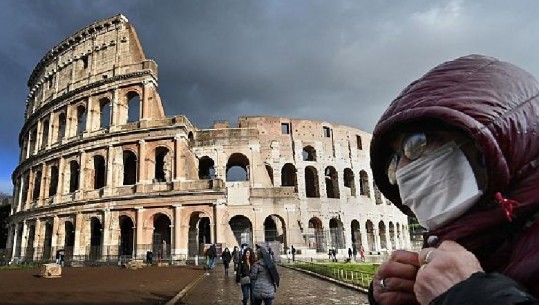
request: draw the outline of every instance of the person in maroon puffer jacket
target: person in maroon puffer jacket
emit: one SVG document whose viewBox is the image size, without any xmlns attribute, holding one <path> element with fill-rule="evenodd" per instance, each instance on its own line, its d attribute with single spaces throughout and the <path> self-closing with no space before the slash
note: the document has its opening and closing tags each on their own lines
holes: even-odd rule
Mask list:
<svg viewBox="0 0 539 305">
<path fill-rule="evenodd" d="M 370 147 L 371 165 L 375 183 L 387 198 L 406 214 L 417 217 L 420 224 L 426 229 L 424 248 L 418 253 L 402 250 L 394 251 L 388 260 L 379 267 L 369 290 L 370 304 L 538 304 L 539 284 L 539 83 L 527 72 L 509 63 L 481 55 L 469 55 L 439 65 L 411 84 L 391 103 L 375 127 Z"/>
</svg>

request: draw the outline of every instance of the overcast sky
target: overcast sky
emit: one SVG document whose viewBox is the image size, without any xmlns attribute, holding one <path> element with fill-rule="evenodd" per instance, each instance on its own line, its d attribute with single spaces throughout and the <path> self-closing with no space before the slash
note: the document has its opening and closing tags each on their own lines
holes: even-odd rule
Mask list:
<svg viewBox="0 0 539 305">
<path fill-rule="evenodd" d="M 515 63 L 539 77 L 539 1 L 472 0 L 464 1 L 394 1 L 384 0 L 328 1 L 276 0 L 260 1 L 160 1 L 154 0 L 64 1 L 2 0 L 0 4 L 0 84 L 1 88 L 0 135 L 0 192 L 12 192 L 11 174 L 17 165 L 19 156 L 18 135 L 23 122 L 28 77 L 45 53 L 70 35 L 94 22 L 120 13 L 124 14 L 135 27 L 147 57 L 155 60 L 159 67 L 159 90 L 167 116 L 184 114 L 199 128 L 209 127 L 213 121 L 226 119 L 235 125 L 239 115 L 265 115 L 324 120 L 352 126 L 370 132 L 386 107 L 406 85 L 439 63 L 472 53 L 488 55 Z"/>
</svg>

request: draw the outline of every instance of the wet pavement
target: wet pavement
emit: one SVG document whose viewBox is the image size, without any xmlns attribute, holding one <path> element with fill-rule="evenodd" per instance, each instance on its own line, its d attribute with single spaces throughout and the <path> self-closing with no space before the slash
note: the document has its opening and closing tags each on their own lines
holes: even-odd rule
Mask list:
<svg viewBox="0 0 539 305">
<path fill-rule="evenodd" d="M 339 304 L 347 305 L 364 304 L 368 304 L 367 296 L 363 293 L 319 278 L 302 272 L 283 267 L 278 267 L 281 279 L 280 286 L 277 290 L 274 305 L 305 305 L 318 304 L 322 305 Z M 228 304 L 241 304 L 241 289 L 235 282 L 235 277 L 232 271 L 226 278 L 222 268 L 219 264 L 211 274 L 207 275 L 182 298 L 176 305 L 205 305 Z"/>
</svg>

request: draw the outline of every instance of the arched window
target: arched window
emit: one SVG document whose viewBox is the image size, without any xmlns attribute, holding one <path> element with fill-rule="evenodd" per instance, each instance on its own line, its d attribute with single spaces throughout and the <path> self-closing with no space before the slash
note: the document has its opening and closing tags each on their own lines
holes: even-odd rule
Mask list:
<svg viewBox="0 0 539 305">
<path fill-rule="evenodd" d="M 123 178 L 123 185 L 132 185 L 136 184 L 137 178 L 137 158 L 135 154 L 131 151 L 127 150 L 123 152 L 123 169 L 124 173 Z"/>
<path fill-rule="evenodd" d="M 360 172 L 360 195 L 362 195 L 366 196 L 370 198 L 370 192 L 368 174 L 363 170 L 361 171 Z"/>
<path fill-rule="evenodd" d="M 132 91 L 127 94 L 127 96 L 126 94 L 128 111 L 127 116 L 127 123 L 135 122 L 140 120 L 140 97 L 138 93 L 133 91 Z"/>
<path fill-rule="evenodd" d="M 244 155 L 240 153 L 234 153 L 229 157 L 226 168 L 226 181 L 245 181 L 249 180 L 249 159 Z"/>
<path fill-rule="evenodd" d="M 43 124 L 43 129 L 41 143 L 41 148 L 45 148 L 47 145 L 47 143 L 49 135 L 49 120 L 44 120 L 42 124 Z"/>
<path fill-rule="evenodd" d="M 281 170 L 281 186 L 294 186 L 294 190 L 296 193 L 298 189 L 297 184 L 297 171 L 294 165 L 290 163 L 286 163 Z"/>
<path fill-rule="evenodd" d="M 100 155 L 96 155 L 93 157 L 94 169 L 94 189 L 97 189 L 101 188 L 105 186 L 106 176 L 106 166 L 104 157 Z"/>
<path fill-rule="evenodd" d="M 63 112 L 59 114 L 58 121 L 58 128 L 57 141 L 60 142 L 65 137 L 66 125 L 66 116 L 64 112 Z"/>
<path fill-rule="evenodd" d="M 340 195 L 338 181 L 338 176 L 337 172 L 334 167 L 330 166 L 328 166 L 325 170 L 325 174 L 326 190 L 327 198 L 340 198 Z"/>
<path fill-rule="evenodd" d="M 171 175 L 171 166 L 169 158 L 169 149 L 165 147 L 158 147 L 155 151 L 155 178 L 154 178 L 156 182 L 165 182 L 169 180 Z"/>
<path fill-rule="evenodd" d="M 79 189 L 79 165 L 77 161 L 76 160 L 72 160 L 69 164 L 70 168 L 70 173 L 69 178 L 70 176 L 69 189 L 69 193 L 75 192 L 75 191 Z"/>
<path fill-rule="evenodd" d="M 58 167 L 56 166 L 52 166 L 50 169 L 50 181 L 48 193 L 49 193 L 49 197 L 52 196 L 56 195 L 58 186 L 58 174 L 59 176 Z"/>
<path fill-rule="evenodd" d="M 303 161 L 316 161 L 316 150 L 311 146 L 305 146 L 303 149 L 302 155 L 303 157 Z"/>
<path fill-rule="evenodd" d="M 316 168 L 315 168 L 311 166 L 307 166 L 305 169 L 305 179 L 306 197 L 313 198 L 319 198 L 320 196 L 319 190 L 318 175 Z"/>
<path fill-rule="evenodd" d="M 110 126 L 111 122 L 110 100 L 106 98 L 104 98 L 99 100 L 100 114 L 100 128 L 107 128 Z"/>
<path fill-rule="evenodd" d="M 199 159 L 199 171 L 198 176 L 199 174 L 199 179 L 214 179 L 215 175 L 214 160 L 207 156 L 205 156 Z"/>
<path fill-rule="evenodd" d="M 32 198 L 33 200 L 37 200 L 39 198 L 41 186 L 41 179 L 42 175 L 41 171 L 37 171 L 35 174 L 34 181 L 33 195 Z"/>
<path fill-rule="evenodd" d="M 351 196 L 356 196 L 356 192 L 354 175 L 353 171 L 350 168 L 346 168 L 344 171 L 344 186 L 350 189 L 350 192 Z"/>
<path fill-rule="evenodd" d="M 79 105 L 77 108 L 77 135 L 82 134 L 86 129 L 86 110 L 84 106 L 83 105 Z"/>
</svg>

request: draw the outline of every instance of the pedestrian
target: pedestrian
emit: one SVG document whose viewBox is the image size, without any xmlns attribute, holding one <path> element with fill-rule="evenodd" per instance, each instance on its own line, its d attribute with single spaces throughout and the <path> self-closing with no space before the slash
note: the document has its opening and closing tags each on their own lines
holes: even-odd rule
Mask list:
<svg viewBox="0 0 539 305">
<path fill-rule="evenodd" d="M 232 256 L 234 267 L 233 265 L 234 270 L 234 274 L 236 274 L 239 262 L 240 262 L 241 255 L 238 247 L 236 246 L 234 246 L 232 254 Z"/>
<path fill-rule="evenodd" d="M 151 251 L 147 251 L 146 256 L 146 262 L 148 265 L 152 265 L 153 263 L 153 252 Z"/>
<path fill-rule="evenodd" d="M 232 256 L 227 246 L 225 248 L 221 256 L 223 262 L 225 274 L 225 276 L 228 276 L 229 265 L 232 258 Z"/>
<path fill-rule="evenodd" d="M 354 261 L 357 261 L 357 247 L 355 243 L 352 245 L 353 257 Z"/>
<path fill-rule="evenodd" d="M 333 247 L 332 252 L 333 262 L 337 262 L 336 253 L 336 249 L 334 248 Z"/>
<path fill-rule="evenodd" d="M 360 261 L 365 262 L 365 250 L 363 246 L 361 244 L 360 249 Z"/>
<path fill-rule="evenodd" d="M 209 270 L 211 270 L 215 267 L 217 254 L 216 248 L 215 244 L 211 244 L 207 251 L 207 255 L 209 260 L 208 266 Z"/>
<path fill-rule="evenodd" d="M 292 245 L 291 247 L 292 261 L 295 262 L 295 258 L 296 250 L 294 246 Z"/>
<path fill-rule="evenodd" d="M 240 285 L 242 293 L 242 304 L 246 305 L 250 298 L 251 294 L 251 285 L 250 276 L 251 268 L 255 261 L 254 256 L 250 248 L 245 248 L 244 252 L 236 274 L 236 282 Z"/>
<path fill-rule="evenodd" d="M 401 250 L 394 251 L 388 260 L 379 267 L 369 290 L 369 303 L 383 305 L 418 304 L 539 304 L 539 186 L 539 143 L 537 134 L 539 123 L 539 83 L 527 72 L 509 63 L 481 55 L 469 55 L 439 65 L 411 84 L 391 103 L 375 127 L 370 148 L 371 166 L 375 183 L 388 200 L 406 214 L 417 217 L 419 224 L 427 230 L 424 236 L 424 247 L 419 253 Z"/>
<path fill-rule="evenodd" d="M 256 261 L 251 268 L 250 277 L 252 283 L 252 293 L 253 305 L 261 305 L 262 301 L 266 305 L 272 305 L 275 295 L 276 290 L 279 284 L 279 274 L 267 250 L 263 247 L 258 247 L 256 253 Z"/>
<path fill-rule="evenodd" d="M 352 258 L 352 256 L 353 252 L 351 248 L 348 248 L 348 259 L 351 260 Z"/>
</svg>

